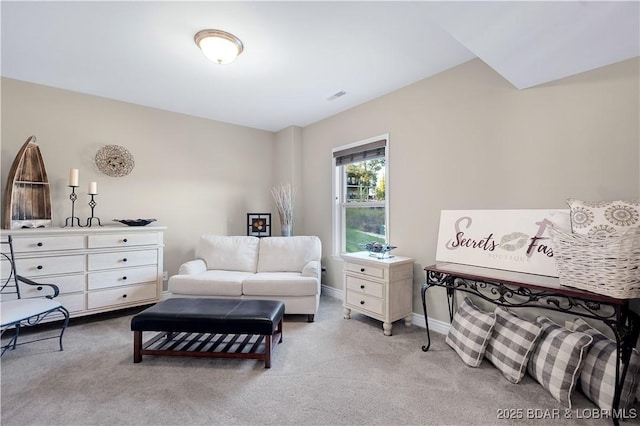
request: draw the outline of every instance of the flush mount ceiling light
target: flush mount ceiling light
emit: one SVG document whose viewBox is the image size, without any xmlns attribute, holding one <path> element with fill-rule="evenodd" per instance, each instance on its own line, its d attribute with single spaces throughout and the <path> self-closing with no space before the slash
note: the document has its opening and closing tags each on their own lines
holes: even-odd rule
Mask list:
<svg viewBox="0 0 640 426">
<path fill-rule="evenodd" d="M 227 64 L 233 62 L 236 58 L 243 50 L 243 43 L 235 35 L 219 30 L 208 29 L 202 30 L 195 34 L 194 41 L 208 59 L 219 64 Z"/>
</svg>

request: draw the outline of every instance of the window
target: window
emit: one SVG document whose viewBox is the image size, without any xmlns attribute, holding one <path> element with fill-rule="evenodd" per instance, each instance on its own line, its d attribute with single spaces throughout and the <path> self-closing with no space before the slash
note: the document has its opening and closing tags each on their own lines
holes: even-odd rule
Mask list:
<svg viewBox="0 0 640 426">
<path fill-rule="evenodd" d="M 335 202 L 334 211 L 334 254 L 364 251 L 359 245 L 373 241 L 387 243 L 388 224 L 388 134 L 333 149 L 333 155 L 335 168 L 334 183 Z"/>
</svg>

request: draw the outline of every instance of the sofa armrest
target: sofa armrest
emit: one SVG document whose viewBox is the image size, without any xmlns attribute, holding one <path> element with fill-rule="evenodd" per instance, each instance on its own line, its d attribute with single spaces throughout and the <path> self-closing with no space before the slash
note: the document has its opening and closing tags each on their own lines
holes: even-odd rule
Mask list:
<svg viewBox="0 0 640 426">
<path fill-rule="evenodd" d="M 204 272 L 208 269 L 207 268 L 206 263 L 201 259 L 196 259 L 184 263 L 180 266 L 178 271 L 178 275 L 193 275 Z"/>
<path fill-rule="evenodd" d="M 302 271 L 302 276 L 314 277 L 315 278 L 320 282 L 321 276 L 321 266 L 319 261 L 313 260 L 308 262 L 307 262 Z"/>
</svg>

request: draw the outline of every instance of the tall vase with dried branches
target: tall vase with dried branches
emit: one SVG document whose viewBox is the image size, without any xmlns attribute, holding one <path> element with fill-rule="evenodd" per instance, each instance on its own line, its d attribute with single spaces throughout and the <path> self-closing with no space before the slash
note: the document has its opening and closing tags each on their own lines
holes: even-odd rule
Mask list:
<svg viewBox="0 0 640 426">
<path fill-rule="evenodd" d="M 272 194 L 279 214 L 281 227 L 281 236 L 292 236 L 292 225 L 295 193 L 291 184 L 288 183 L 284 183 L 272 188 Z"/>
</svg>

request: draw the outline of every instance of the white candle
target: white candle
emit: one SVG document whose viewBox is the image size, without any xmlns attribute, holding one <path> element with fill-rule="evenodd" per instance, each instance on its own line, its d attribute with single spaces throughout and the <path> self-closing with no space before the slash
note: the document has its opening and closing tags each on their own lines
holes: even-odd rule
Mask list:
<svg viewBox="0 0 640 426">
<path fill-rule="evenodd" d="M 68 186 L 77 187 L 79 186 L 79 170 L 77 169 L 71 169 L 70 172 L 69 178 L 69 182 Z"/>
<path fill-rule="evenodd" d="M 89 185 L 88 194 L 93 195 L 97 195 L 97 182 L 90 182 Z"/>
</svg>

